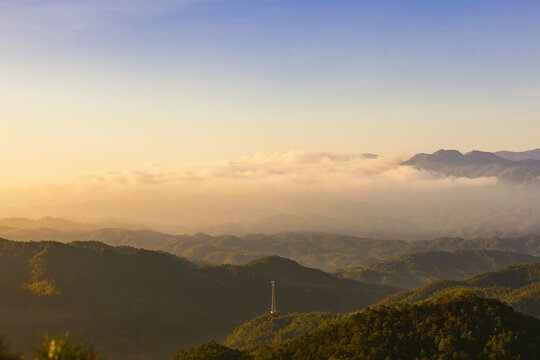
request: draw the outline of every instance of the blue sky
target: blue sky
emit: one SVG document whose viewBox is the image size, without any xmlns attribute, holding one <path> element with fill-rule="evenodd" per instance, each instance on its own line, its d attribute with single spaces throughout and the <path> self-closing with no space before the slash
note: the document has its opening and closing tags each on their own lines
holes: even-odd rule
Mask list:
<svg viewBox="0 0 540 360">
<path fill-rule="evenodd" d="M 445 148 L 494 150 L 505 149 L 522 150 L 537 147 L 540 128 L 540 1 L 410 1 L 160 0 L 70 0 L 0 0 L 0 76 L 4 82 L 0 90 L 1 147 L 20 155 L 6 166 L 11 171 L 77 171 L 89 168 L 130 166 L 149 161 L 172 163 L 234 157 L 257 152 L 300 150 L 346 152 L 411 153 Z"/>
</svg>

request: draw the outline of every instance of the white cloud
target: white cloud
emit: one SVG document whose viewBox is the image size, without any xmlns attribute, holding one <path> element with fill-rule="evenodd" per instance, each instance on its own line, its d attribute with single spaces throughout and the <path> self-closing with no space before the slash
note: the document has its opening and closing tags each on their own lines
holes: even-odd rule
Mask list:
<svg viewBox="0 0 540 360">
<path fill-rule="evenodd" d="M 132 169 L 108 169 L 66 176 L 55 174 L 37 175 L 33 178 L 4 180 L 0 185 L 0 216 L 65 216 L 87 218 L 98 218 L 104 216 L 179 224 L 200 225 L 244 221 L 278 213 L 311 214 L 347 219 L 360 213 L 369 224 L 370 216 L 418 217 L 434 216 L 433 222 L 444 219 L 450 211 L 467 216 L 485 208 L 484 204 L 495 211 L 511 203 L 510 208 L 538 198 L 537 193 L 498 183 L 495 178 L 456 178 L 399 165 L 407 156 L 382 156 L 378 158 L 367 158 L 359 154 L 345 154 L 297 151 L 280 153 L 260 153 L 231 160 L 222 160 L 204 164 L 186 165 L 167 165 L 148 163 Z M 464 213 L 463 208 L 468 204 L 474 209 Z"/>
</svg>

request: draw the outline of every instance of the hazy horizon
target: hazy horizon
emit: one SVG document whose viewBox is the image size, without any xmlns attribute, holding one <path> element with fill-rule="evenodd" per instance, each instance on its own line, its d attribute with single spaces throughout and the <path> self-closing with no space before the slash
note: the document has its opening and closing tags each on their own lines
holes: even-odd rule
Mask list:
<svg viewBox="0 0 540 360">
<path fill-rule="evenodd" d="M 389 155 L 341 154 L 296 151 L 284 153 L 259 153 L 230 161 L 219 161 L 188 166 L 167 166 L 148 163 L 133 169 L 105 169 L 91 173 L 63 176 L 44 176 L 11 183 L 3 182 L 0 193 L 4 201 L 0 207 L 0 218 L 17 216 L 36 218 L 48 216 L 80 220 L 121 219 L 127 223 L 141 223 L 157 230 L 176 233 L 205 231 L 211 234 L 226 233 L 240 234 L 250 232 L 268 233 L 286 231 L 323 231 L 386 238 L 425 238 L 441 236 L 520 235 L 539 232 L 536 215 L 540 210 L 540 191 L 539 186 L 506 182 L 494 177 L 457 177 L 400 165 L 408 156 Z"/>
</svg>

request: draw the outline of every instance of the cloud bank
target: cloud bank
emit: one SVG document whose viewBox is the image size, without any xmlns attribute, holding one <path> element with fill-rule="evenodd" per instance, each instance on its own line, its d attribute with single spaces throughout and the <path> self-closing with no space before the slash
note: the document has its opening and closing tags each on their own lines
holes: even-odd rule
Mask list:
<svg viewBox="0 0 540 360">
<path fill-rule="evenodd" d="M 537 216 L 540 211 L 540 189 L 501 183 L 494 178 L 456 178 L 399 165 L 408 156 L 380 156 L 301 151 L 277 153 L 258 153 L 236 159 L 215 161 L 210 163 L 169 165 L 149 163 L 130 169 L 104 169 L 81 174 L 39 174 L 27 179 L 5 179 L 0 183 L 0 217 L 16 216 L 35 217 L 52 216 L 85 219 L 110 218 L 143 222 L 163 231 L 179 233 L 196 232 L 241 234 L 246 233 L 293 231 L 324 231 L 382 238 L 416 239 L 443 236 L 475 237 L 479 236 L 518 235 L 540 232 Z"/>
<path fill-rule="evenodd" d="M 440 174 L 399 165 L 407 156 L 375 156 L 371 154 L 337 154 L 321 152 L 291 151 L 279 153 L 258 153 L 235 160 L 222 160 L 204 164 L 167 166 L 154 163 L 143 164 L 135 169 L 104 169 L 84 174 L 73 174 L 65 177 L 49 174 L 43 174 L 26 180 L 26 186 L 37 186 L 47 184 L 47 187 L 74 188 L 89 190 L 95 189 L 124 190 L 139 188 L 143 190 L 160 187 L 195 190 L 196 189 L 236 189 L 240 191 L 247 188 L 306 191 L 327 191 L 344 192 L 363 189 L 404 187 L 409 188 L 429 187 L 434 188 L 479 186 L 498 183 L 495 178 L 465 178 L 447 177 Z M 22 183 L 19 178 L 15 183 Z"/>
<path fill-rule="evenodd" d="M 498 182 L 493 178 L 480 178 L 476 179 L 445 177 L 439 174 L 398 165 L 407 157 L 399 156 L 375 156 L 367 154 L 343 154 L 302 151 L 292 151 L 279 153 L 259 153 L 233 160 L 222 160 L 204 164 L 176 165 L 144 164 L 134 169 L 104 169 L 84 174 L 73 174 L 66 176 L 51 174 L 37 174 L 34 178 L 5 180 L 0 186 L 0 194 L 3 200 L 0 210 L 1 216 L 40 216 L 51 215 L 62 216 L 97 217 L 106 216 L 168 222 L 198 224 L 244 220 L 279 213 L 319 213 L 328 216 L 343 216 L 352 210 L 351 203 L 387 203 L 406 202 L 412 197 L 455 191 L 467 192 L 496 186 Z"/>
</svg>

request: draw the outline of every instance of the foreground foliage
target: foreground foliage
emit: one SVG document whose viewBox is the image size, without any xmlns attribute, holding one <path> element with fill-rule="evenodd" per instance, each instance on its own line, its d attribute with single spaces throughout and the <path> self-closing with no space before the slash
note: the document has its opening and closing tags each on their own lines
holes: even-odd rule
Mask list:
<svg viewBox="0 0 540 360">
<path fill-rule="evenodd" d="M 0 337 L 0 360 L 21 360 L 21 358 L 19 355 L 12 352 L 9 345 L 6 343 L 3 337 Z"/>
<path fill-rule="evenodd" d="M 40 346 L 36 350 L 37 360 L 100 360 L 99 356 L 96 354 L 91 344 L 83 343 L 77 343 L 76 340 L 67 333 L 64 333 L 54 337 L 47 336 L 46 334 Z"/>
<path fill-rule="evenodd" d="M 79 343 L 71 336 L 67 332 L 56 336 L 45 335 L 40 345 L 35 348 L 35 360 L 103 360 L 103 357 L 99 356 L 94 350 L 93 345 L 89 343 Z M 21 356 L 12 352 L 1 336 L 0 338 L 0 360 L 24 360 Z"/>
</svg>

